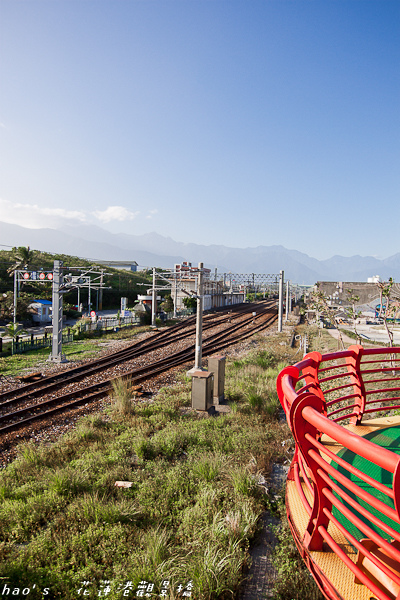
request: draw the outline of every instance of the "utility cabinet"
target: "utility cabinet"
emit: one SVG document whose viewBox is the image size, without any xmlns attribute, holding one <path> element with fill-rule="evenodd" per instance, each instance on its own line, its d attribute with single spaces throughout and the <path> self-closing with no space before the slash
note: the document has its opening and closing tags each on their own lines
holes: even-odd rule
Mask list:
<svg viewBox="0 0 400 600">
<path fill-rule="evenodd" d="M 226 357 L 221 355 L 217 355 L 208 358 L 208 370 L 214 374 L 213 397 L 213 403 L 217 405 L 223 402 L 224 398 L 225 371 Z"/>
<path fill-rule="evenodd" d="M 208 371 L 196 371 L 192 377 L 192 408 L 200 410 L 206 411 L 213 406 L 213 397 L 214 375 Z"/>
</svg>

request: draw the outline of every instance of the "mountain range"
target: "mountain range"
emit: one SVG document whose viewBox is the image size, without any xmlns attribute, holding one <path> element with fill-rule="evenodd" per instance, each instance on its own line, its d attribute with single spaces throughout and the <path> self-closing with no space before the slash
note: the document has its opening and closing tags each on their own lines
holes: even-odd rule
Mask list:
<svg viewBox="0 0 400 600">
<path fill-rule="evenodd" d="M 242 248 L 233 248 L 221 245 L 205 245 L 177 242 L 170 238 L 156 233 L 149 233 L 140 235 L 114 234 L 94 225 L 64 226 L 58 229 L 30 229 L 15 225 L 0 222 L 0 247 L 26 246 L 47 252 L 67 254 L 93 260 L 135 261 L 142 267 L 156 267 L 171 268 L 176 262 L 189 261 L 195 264 L 201 261 L 210 269 L 218 268 L 218 272 L 249 273 L 278 273 L 282 268 L 285 272 L 285 279 L 296 283 L 313 285 L 316 281 L 366 281 L 369 276 L 378 275 L 385 280 L 392 276 L 395 281 L 400 281 L 400 253 L 381 260 L 371 256 L 359 256 L 345 257 L 336 255 L 326 260 L 318 260 L 296 250 L 291 250 L 279 245 Z"/>
</svg>

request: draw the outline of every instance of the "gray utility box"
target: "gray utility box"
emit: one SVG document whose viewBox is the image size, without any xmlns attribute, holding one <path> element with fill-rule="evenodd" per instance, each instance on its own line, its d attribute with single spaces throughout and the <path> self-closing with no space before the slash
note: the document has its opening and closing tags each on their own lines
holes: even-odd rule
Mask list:
<svg viewBox="0 0 400 600">
<path fill-rule="evenodd" d="M 214 374 L 213 399 L 213 403 L 217 405 L 223 402 L 224 398 L 225 371 L 226 357 L 221 355 L 217 355 L 208 358 L 208 370 Z"/>
<path fill-rule="evenodd" d="M 213 373 L 206 371 L 196 371 L 192 377 L 192 408 L 200 410 L 206 411 L 213 406 L 213 393 L 214 377 Z"/>
</svg>

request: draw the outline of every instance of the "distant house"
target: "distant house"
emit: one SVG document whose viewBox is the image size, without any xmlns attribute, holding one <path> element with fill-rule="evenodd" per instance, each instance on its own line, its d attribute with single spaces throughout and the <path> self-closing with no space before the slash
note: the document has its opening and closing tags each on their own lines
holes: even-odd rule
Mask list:
<svg viewBox="0 0 400 600">
<path fill-rule="evenodd" d="M 52 321 L 52 301 L 39 299 L 33 301 L 28 307 L 32 315 L 32 318 L 34 322 L 42 324 L 44 323 L 48 323 Z"/>
<path fill-rule="evenodd" d="M 135 272 L 137 271 L 138 263 L 135 261 L 108 261 L 96 260 L 96 263 L 99 264 L 103 265 L 107 267 Z"/>
</svg>

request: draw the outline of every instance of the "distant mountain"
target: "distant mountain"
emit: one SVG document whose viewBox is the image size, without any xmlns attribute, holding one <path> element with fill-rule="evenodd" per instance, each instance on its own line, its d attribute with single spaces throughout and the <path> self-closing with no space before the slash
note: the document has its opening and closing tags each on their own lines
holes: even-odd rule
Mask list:
<svg viewBox="0 0 400 600">
<path fill-rule="evenodd" d="M 60 229 L 29 229 L 0 222 L 0 244 L 8 246 L 28 245 L 32 248 L 49 252 L 68 254 L 94 260 L 133 260 L 142 266 L 172 267 L 174 263 L 187 260 L 195 264 L 201 261 L 211 269 L 217 267 L 219 272 L 262 273 L 278 273 L 282 268 L 285 272 L 285 278 L 300 284 L 313 284 L 317 281 L 366 281 L 368 277 L 378 274 L 384 279 L 391 277 L 400 282 L 400 252 L 381 261 L 373 257 L 355 256 L 351 257 L 335 256 L 327 260 L 320 261 L 296 250 L 289 250 L 280 245 L 249 248 L 232 248 L 221 245 L 203 245 L 182 243 L 156 233 L 139 235 L 113 234 L 99 227 L 89 225 L 65 226 Z"/>
</svg>

